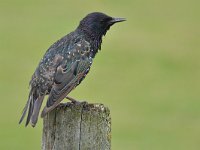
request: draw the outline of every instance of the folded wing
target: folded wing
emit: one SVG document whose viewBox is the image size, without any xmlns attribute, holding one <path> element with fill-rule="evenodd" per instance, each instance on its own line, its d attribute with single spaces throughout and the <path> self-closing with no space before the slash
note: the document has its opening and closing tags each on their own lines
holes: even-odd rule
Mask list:
<svg viewBox="0 0 200 150">
<path fill-rule="evenodd" d="M 88 58 L 83 59 L 77 60 L 76 61 L 69 64 L 60 64 L 62 65 L 58 66 L 57 71 L 55 75 L 55 80 L 52 88 L 49 95 L 46 106 L 43 110 L 41 116 L 42 117 L 44 117 L 47 113 L 55 108 L 71 91 L 72 90 L 79 84 L 85 76 L 89 70 L 91 64 Z"/>
</svg>

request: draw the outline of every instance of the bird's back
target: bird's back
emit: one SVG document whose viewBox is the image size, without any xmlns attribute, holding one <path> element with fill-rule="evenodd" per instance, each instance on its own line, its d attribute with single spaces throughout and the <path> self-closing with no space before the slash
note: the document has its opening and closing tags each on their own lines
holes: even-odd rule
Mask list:
<svg viewBox="0 0 200 150">
<path fill-rule="evenodd" d="M 79 62 L 86 62 L 86 68 L 79 63 L 79 66 L 74 70 L 73 75 L 74 75 L 82 69 L 85 73 L 79 78 L 74 77 L 75 82 L 73 84 L 73 89 L 83 80 L 85 76 L 89 71 L 90 66 L 92 62 L 92 57 L 90 57 L 90 43 L 85 39 L 83 34 L 77 33 L 77 30 L 67 35 L 62 38 L 53 44 L 46 52 L 35 71 L 30 82 L 30 88 L 29 99 L 25 108 L 20 122 L 22 121 L 26 113 L 26 111 L 29 107 L 29 111 L 26 124 L 27 126 L 31 118 L 33 127 L 37 121 L 38 114 L 43 100 L 45 95 L 52 93 L 52 88 L 56 86 L 63 82 L 66 87 L 62 87 L 65 95 L 65 91 L 69 93 L 72 90 L 70 86 L 70 90 L 66 88 L 68 83 L 69 77 L 72 75 L 68 74 L 64 75 L 64 71 L 69 71 L 75 63 Z M 53 96 L 49 96 L 49 99 L 47 103 L 51 109 L 56 106 L 52 106 L 54 103 L 60 96 L 56 99 L 54 94 Z M 62 68 L 61 74 L 58 70 L 58 68 Z M 36 115 L 31 117 L 31 114 L 34 114 L 36 111 Z"/>
<path fill-rule="evenodd" d="M 76 59 L 78 58 L 73 57 L 75 56 L 69 57 L 69 53 L 73 55 L 73 51 L 76 47 L 78 42 L 79 43 L 82 39 L 83 41 L 83 36 L 78 34 L 75 32 L 71 32 L 71 33 L 63 37 L 52 45 L 49 48 L 44 55 L 34 73 L 30 82 L 30 86 L 33 87 L 37 87 L 39 90 L 39 92 L 48 94 L 50 92 L 54 79 L 55 74 L 56 72 L 56 68 L 60 65 L 61 61 L 63 63 L 70 63 Z"/>
</svg>

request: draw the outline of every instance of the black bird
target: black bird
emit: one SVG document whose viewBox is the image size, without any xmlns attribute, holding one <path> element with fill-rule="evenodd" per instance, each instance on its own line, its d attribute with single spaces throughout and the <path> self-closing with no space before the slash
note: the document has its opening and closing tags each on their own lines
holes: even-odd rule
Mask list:
<svg viewBox="0 0 200 150">
<path fill-rule="evenodd" d="M 124 21 L 126 20 L 123 18 L 114 18 L 102 13 L 98 12 L 94 12 L 89 14 L 81 20 L 79 25 L 76 30 L 70 33 L 62 38 L 56 42 L 49 48 L 40 62 L 37 68 L 34 73 L 30 82 L 30 91 L 28 100 L 25 106 L 19 123 L 21 123 L 25 116 L 28 109 L 28 114 L 26 122 L 26 127 L 30 123 L 34 128 L 37 122 L 40 109 L 45 95 L 49 95 L 46 105 L 41 114 L 41 117 L 44 117 L 47 113 L 53 109 L 65 98 L 67 98 L 73 102 L 77 102 L 72 98 L 68 97 L 68 95 L 76 86 L 80 84 L 90 70 L 90 67 L 96 54 L 101 48 L 102 38 L 113 24 Z"/>
</svg>

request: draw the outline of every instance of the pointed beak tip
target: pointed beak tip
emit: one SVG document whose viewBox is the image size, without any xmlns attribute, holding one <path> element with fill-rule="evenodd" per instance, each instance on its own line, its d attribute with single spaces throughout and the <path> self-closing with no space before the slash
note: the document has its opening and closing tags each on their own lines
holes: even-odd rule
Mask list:
<svg viewBox="0 0 200 150">
<path fill-rule="evenodd" d="M 113 21 L 114 23 L 126 21 L 126 18 L 113 18 Z"/>
</svg>

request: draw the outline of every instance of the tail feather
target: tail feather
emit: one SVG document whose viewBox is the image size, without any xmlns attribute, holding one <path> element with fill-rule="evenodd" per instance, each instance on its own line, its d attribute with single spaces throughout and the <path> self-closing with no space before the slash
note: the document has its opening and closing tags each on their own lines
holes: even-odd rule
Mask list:
<svg viewBox="0 0 200 150">
<path fill-rule="evenodd" d="M 27 126 L 29 124 L 33 111 L 34 103 L 35 99 L 34 101 L 32 94 L 30 98 L 31 100 L 30 101 L 28 114 L 25 126 Z"/>
<path fill-rule="evenodd" d="M 28 108 L 30 104 L 30 97 L 26 104 L 23 110 L 22 115 L 20 119 L 19 123 L 20 125 L 23 120 L 27 112 Z"/>
<path fill-rule="evenodd" d="M 29 94 L 29 98 L 23 110 L 22 115 L 20 119 L 19 123 L 20 125 L 23 120 L 26 114 L 28 109 L 30 106 L 31 101 L 32 99 L 31 98 L 33 89 L 32 91 L 32 88 Z"/>
<path fill-rule="evenodd" d="M 19 124 L 22 122 L 26 115 L 26 114 L 28 110 L 28 114 L 27 119 L 25 125 L 26 127 L 30 122 L 31 124 L 34 128 L 37 122 L 39 112 L 44 98 L 44 95 L 40 96 L 36 96 L 35 92 L 33 91 L 35 90 L 31 90 L 29 96 L 29 98 L 23 110 L 23 112 L 19 122 Z"/>
<path fill-rule="evenodd" d="M 38 117 L 40 110 L 44 97 L 44 96 L 45 95 L 41 96 L 35 101 L 33 111 L 31 118 L 31 122 L 30 122 L 33 127 L 35 127 L 36 123 L 37 123 Z"/>
</svg>

